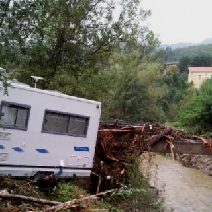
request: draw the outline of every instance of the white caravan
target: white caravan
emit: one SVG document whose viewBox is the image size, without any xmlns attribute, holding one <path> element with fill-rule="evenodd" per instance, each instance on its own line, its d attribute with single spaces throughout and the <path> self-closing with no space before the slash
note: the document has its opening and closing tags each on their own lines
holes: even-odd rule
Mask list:
<svg viewBox="0 0 212 212">
<path fill-rule="evenodd" d="M 92 168 L 101 109 L 101 103 L 94 101 L 84 99 L 66 95 L 55 91 L 51 91 L 32 88 L 27 85 L 19 83 L 12 83 L 8 90 L 8 96 L 4 94 L 2 84 L 0 87 L 0 100 L 1 104 L 0 111 L 0 174 L 15 176 L 34 176 L 39 173 L 53 173 L 60 177 L 66 177 L 79 176 L 84 177 L 89 176 Z"/>
</svg>

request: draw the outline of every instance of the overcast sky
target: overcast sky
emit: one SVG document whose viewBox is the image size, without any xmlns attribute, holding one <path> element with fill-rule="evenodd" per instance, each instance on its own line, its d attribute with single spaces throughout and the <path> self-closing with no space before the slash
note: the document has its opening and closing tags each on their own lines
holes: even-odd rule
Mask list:
<svg viewBox="0 0 212 212">
<path fill-rule="evenodd" d="M 212 38 L 212 0 L 142 0 L 142 8 L 152 10 L 152 15 L 148 18 L 149 28 L 151 29 L 158 35 L 161 42 L 165 44 L 169 44 L 182 42 L 186 42 L 197 43 L 202 41 L 207 38 Z"/>
</svg>

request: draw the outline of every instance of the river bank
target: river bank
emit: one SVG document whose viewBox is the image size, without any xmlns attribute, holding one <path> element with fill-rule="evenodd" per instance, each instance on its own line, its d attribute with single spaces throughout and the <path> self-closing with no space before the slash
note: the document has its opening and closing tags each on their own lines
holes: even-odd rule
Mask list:
<svg viewBox="0 0 212 212">
<path fill-rule="evenodd" d="M 212 156 L 202 155 L 181 155 L 179 156 L 178 157 L 179 162 L 180 161 L 183 166 L 195 168 L 203 172 L 208 175 L 212 176 Z"/>
<path fill-rule="evenodd" d="M 211 200 L 212 198 L 212 178 L 198 170 L 191 168 L 186 167 L 182 165 L 179 161 L 173 161 L 171 158 L 158 155 L 153 156 L 149 159 L 148 155 L 141 155 L 141 168 L 142 172 L 149 176 L 150 185 L 155 186 L 164 199 L 164 204 L 167 212 L 211 212 L 212 204 Z"/>
</svg>

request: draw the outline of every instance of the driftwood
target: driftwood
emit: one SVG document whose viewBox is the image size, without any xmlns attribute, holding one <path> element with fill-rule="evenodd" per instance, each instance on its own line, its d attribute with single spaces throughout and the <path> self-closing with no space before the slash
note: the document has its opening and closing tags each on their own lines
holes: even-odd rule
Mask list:
<svg viewBox="0 0 212 212">
<path fill-rule="evenodd" d="M 172 157 L 173 162 L 176 158 L 176 155 L 174 151 L 175 147 L 173 143 L 174 138 L 171 136 L 165 136 L 166 140 L 169 145 Z"/>
<path fill-rule="evenodd" d="M 156 142 L 165 141 L 165 145 L 164 148 L 170 148 L 174 159 L 175 153 L 175 148 L 173 144 L 176 141 L 196 140 L 197 139 L 202 141 L 206 148 L 212 148 L 212 141 L 199 136 L 189 135 L 182 131 L 177 130 L 173 128 L 168 128 L 159 124 L 145 124 L 137 126 L 129 126 L 119 125 L 117 123 L 114 125 L 101 125 L 98 134 L 95 152 L 94 165 L 91 174 L 90 188 L 92 189 L 89 191 L 94 193 L 109 189 L 113 189 L 106 192 L 99 193 L 95 195 L 86 196 L 63 203 L 18 195 L 1 194 L 0 198 L 5 199 L 15 199 L 42 205 L 50 205 L 44 211 L 48 212 L 71 208 L 77 210 L 86 207 L 85 211 L 89 211 L 87 206 L 90 204 L 90 201 L 95 199 L 101 195 L 104 195 L 110 193 L 121 186 L 126 183 L 131 172 L 131 168 L 135 158 L 140 155 L 145 151 L 151 150 L 151 148 Z M 35 192 L 31 187 L 29 181 L 20 188 Z M 6 184 L 2 181 L 2 183 L 4 189 Z"/>
<path fill-rule="evenodd" d="M 150 138 L 149 139 L 149 145 L 150 147 L 160 140 L 161 138 L 168 134 L 172 131 L 172 128 L 168 128 L 166 129 L 159 134 L 154 136 Z"/>
<path fill-rule="evenodd" d="M 145 133 L 144 132 L 146 125 L 145 123 L 142 128 L 141 133 Z"/>
<path fill-rule="evenodd" d="M 197 139 L 202 141 L 205 146 L 206 146 L 210 143 L 204 138 L 199 136 L 194 136 L 194 138 L 198 138 Z"/>
<path fill-rule="evenodd" d="M 101 180 L 102 177 L 101 174 L 102 176 L 103 166 L 103 161 L 101 161 L 101 168 L 99 177 L 97 189 L 96 194 L 98 194 L 100 189 L 101 182 L 102 178 Z"/>
<path fill-rule="evenodd" d="M 5 199 L 12 199 L 25 201 L 30 202 L 37 203 L 41 205 L 49 205 L 51 206 L 61 204 L 61 202 L 54 201 L 50 201 L 48 200 L 42 199 L 31 197 L 27 197 L 22 195 L 8 194 L 0 194 L 0 198 Z"/>
<path fill-rule="evenodd" d="M 99 130 L 99 132 L 108 132 L 119 133 L 123 133 L 132 132 L 132 130 L 130 129 L 101 129 L 103 130 Z"/>
<path fill-rule="evenodd" d="M 111 193 L 115 191 L 115 189 L 111 189 L 113 190 L 109 190 L 105 192 L 101 192 L 95 195 L 93 195 L 82 197 L 78 199 L 71 200 L 67 202 L 59 204 L 60 205 L 53 206 L 49 208 L 43 210 L 43 212 L 49 212 L 53 211 L 55 212 L 61 210 L 68 209 L 72 207 L 72 205 L 78 205 L 83 203 L 87 201 L 92 201 L 90 200 L 96 199 L 100 196 L 103 196 Z"/>
<path fill-rule="evenodd" d="M 151 147 L 153 147 L 156 143 L 162 141 L 167 143 L 164 148 L 170 148 L 173 159 L 175 158 L 175 154 L 176 150 L 174 144 L 175 141 L 182 141 L 197 139 L 201 140 L 203 144 L 208 148 L 212 148 L 212 141 L 205 138 L 187 134 L 184 132 L 174 128 L 164 126 L 159 124 L 154 124 L 146 123 L 142 125 L 133 126 L 128 125 L 126 126 L 117 124 L 115 125 L 101 125 L 98 133 L 98 137 L 96 146 L 94 162 L 94 166 L 92 170 L 92 178 L 92 182 L 93 192 L 97 192 L 97 187 L 100 187 L 100 191 L 103 190 L 115 188 L 119 188 L 120 185 L 126 182 L 126 180 L 130 174 L 131 166 L 133 163 L 133 159 L 140 155 L 145 151 L 151 151 Z M 99 176 L 101 176 L 101 184 L 102 185 L 98 186 Z M 102 160 L 104 162 L 104 166 L 102 171 L 101 164 L 100 166 Z"/>
</svg>

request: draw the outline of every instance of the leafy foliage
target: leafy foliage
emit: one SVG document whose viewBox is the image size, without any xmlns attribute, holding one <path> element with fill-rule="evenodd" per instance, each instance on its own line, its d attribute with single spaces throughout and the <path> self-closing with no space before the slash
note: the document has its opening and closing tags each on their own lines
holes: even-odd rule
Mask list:
<svg viewBox="0 0 212 212">
<path fill-rule="evenodd" d="M 164 87 L 160 84 L 162 76 L 161 73 L 163 66 L 160 62 L 154 60 L 151 54 L 158 42 L 153 33 L 139 24 L 147 18 L 149 11 L 139 10 L 140 0 L 122 0 L 118 2 L 114 0 L 79 0 L 75 1 L 63 0 L 49 0 L 45 1 L 37 0 L 32 0 L 28 2 L 24 0 L 16 1 L 6 1 L 0 0 L 0 21 L 2 30 L 0 32 L 0 52 L 2 56 L 0 63 L 9 70 L 15 70 L 12 75 L 21 81 L 30 84 L 30 75 L 36 75 L 41 76 L 46 80 L 39 82 L 38 86 L 47 89 L 58 90 L 67 94 L 98 100 L 103 102 L 103 117 L 123 118 L 132 121 L 161 121 L 166 118 L 161 107 L 158 103 L 165 93 Z M 113 13 L 118 6 L 120 10 L 120 14 L 116 18 Z"/>
<path fill-rule="evenodd" d="M 194 132 L 199 133 L 210 131 L 211 131 L 212 125 L 212 79 L 209 79 L 204 82 L 199 90 L 192 90 L 189 94 L 185 103 L 182 107 L 180 111 L 179 117 L 179 121 L 181 125 L 186 127 Z"/>
<path fill-rule="evenodd" d="M 10 85 L 9 81 L 8 83 L 8 78 L 5 73 L 4 73 L 0 71 L 0 83 L 2 84 L 2 88 L 4 93 L 4 95 L 8 95 L 8 88 Z"/>
<path fill-rule="evenodd" d="M 80 195 L 85 195 L 86 193 L 85 191 L 78 187 L 73 185 L 71 182 L 60 182 L 57 187 L 55 191 L 50 195 L 51 199 L 61 202 L 65 202 L 71 200 L 69 199 L 74 199 L 79 198 Z"/>
<path fill-rule="evenodd" d="M 136 0 L 122 0 L 118 3 L 113 0 L 78 0 L 74 1 L 66 0 L 35 0 L 27 1 L 23 0 L 17 1 L 9 1 L 0 0 L 0 17 L 0 44 L 1 64 L 5 65 L 7 68 L 19 70 L 18 79 L 24 82 L 30 83 L 30 75 L 36 75 L 44 77 L 45 79 L 41 86 L 45 88 L 65 90 L 69 94 L 76 95 L 75 91 L 79 85 L 79 76 L 86 71 L 94 73 L 101 70 L 102 64 L 106 63 L 107 59 L 110 55 L 113 48 L 121 42 L 134 42 L 139 34 L 142 39 L 142 35 L 146 32 L 146 28 L 139 26 L 139 22 L 147 17 L 150 12 L 138 9 L 140 1 Z M 121 11 L 116 19 L 113 18 L 115 7 L 119 7 Z M 71 90 L 67 89 L 67 83 L 72 83 Z"/>
<path fill-rule="evenodd" d="M 203 45 L 193 46 L 182 48 L 178 48 L 173 50 L 169 47 L 167 47 L 165 51 L 166 53 L 165 61 L 180 61 L 180 59 L 184 57 L 188 57 L 192 58 L 196 57 L 200 55 L 208 55 L 212 56 L 212 44 L 207 44 L 209 45 Z"/>
<path fill-rule="evenodd" d="M 138 159 L 135 159 L 135 161 L 132 165 L 129 180 L 130 187 L 120 189 L 112 194 L 109 200 L 111 204 L 116 206 L 117 208 L 124 209 L 124 211 L 139 211 L 150 212 L 148 211 L 157 212 L 162 212 L 164 211 L 163 204 L 162 200 L 154 193 L 150 190 L 149 185 L 147 178 L 144 177 L 140 171 L 139 166 L 140 168 L 140 164 Z"/>
<path fill-rule="evenodd" d="M 186 56 L 187 57 L 182 57 L 180 60 L 179 66 L 181 73 L 186 72 L 187 72 L 187 68 L 190 66 L 197 67 L 210 67 L 212 64 L 212 54 L 211 56 L 209 55 L 200 55 L 202 54 L 198 55 L 194 57 L 190 57 Z"/>
<path fill-rule="evenodd" d="M 0 0 L 0 64 L 8 70 L 14 78 L 31 85 L 30 75 L 42 76 L 45 80 L 39 82 L 38 86 L 44 89 L 57 90 L 67 94 L 97 100 L 103 102 L 103 118 L 119 118 L 134 122 L 149 121 L 165 121 L 167 117 L 173 120 L 172 112 L 176 110 L 179 101 L 184 98 L 185 80 L 186 76 L 170 71 L 170 74 L 163 76 L 164 66 L 162 59 L 165 52 L 153 53 L 158 42 L 153 33 L 141 25 L 149 15 L 149 11 L 139 9 L 140 0 L 122 0 L 118 1 L 112 0 L 78 0 L 74 1 L 66 0 L 32 0 L 28 1 Z M 117 6 L 120 10 L 120 14 L 115 14 Z M 166 49 L 171 53 L 172 49 Z"/>
<path fill-rule="evenodd" d="M 166 73 L 163 77 L 163 84 L 165 84 L 167 88 L 167 92 L 165 96 L 162 100 L 161 103 L 166 114 L 166 120 L 172 122 L 176 120 L 177 116 L 176 114 L 178 113 L 179 107 L 182 103 L 182 102 L 185 98 L 186 97 L 189 86 L 187 82 L 187 79 L 188 77 L 186 73 L 181 74 L 179 68 L 177 67 L 169 67 L 167 68 L 166 69 Z"/>
<path fill-rule="evenodd" d="M 187 72 L 188 69 L 187 69 L 191 61 L 191 58 L 187 56 L 181 58 L 178 66 L 180 70 L 181 73 L 186 72 Z"/>
<path fill-rule="evenodd" d="M 114 75 L 114 79 L 112 86 L 110 98 L 105 105 L 108 109 L 109 116 L 116 118 L 123 118 L 123 119 L 136 122 L 141 121 L 155 121 L 161 120 L 161 121 L 165 118 L 162 109 L 158 103 L 163 97 L 166 92 L 165 88 L 161 84 L 162 75 L 161 72 L 163 68 L 162 64 L 148 60 L 145 56 L 143 59 L 138 51 L 131 51 L 133 52 L 122 54 L 114 54 L 110 62 L 110 67 L 108 71 L 111 71 Z"/>
</svg>

